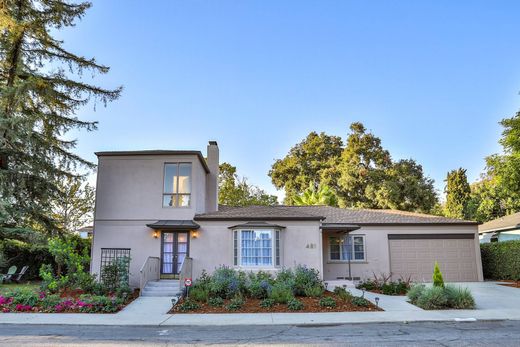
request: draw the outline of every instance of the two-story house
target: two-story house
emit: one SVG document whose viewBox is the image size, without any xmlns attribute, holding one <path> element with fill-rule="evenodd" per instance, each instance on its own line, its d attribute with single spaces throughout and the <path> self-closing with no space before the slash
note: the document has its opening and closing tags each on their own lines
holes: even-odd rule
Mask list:
<svg viewBox="0 0 520 347">
<path fill-rule="evenodd" d="M 189 277 L 197 278 L 203 270 L 210 272 L 221 264 L 239 269 L 272 271 L 301 264 L 318 269 L 325 280 L 366 278 L 381 273 L 391 274 L 394 278 L 409 277 L 421 281 L 430 281 L 434 262 L 438 261 L 447 281 L 479 281 L 483 279 L 480 257 L 477 224 L 473 222 L 415 213 L 390 210 L 348 209 L 323 206 L 259 206 L 237 207 L 218 206 L 219 149 L 216 142 L 210 141 L 205 158 L 200 151 L 155 151 L 98 152 L 98 173 L 91 271 L 99 275 L 103 267 L 120 257 L 130 257 L 130 285 L 143 288 L 149 280 L 178 278 L 184 270 Z"/>
</svg>

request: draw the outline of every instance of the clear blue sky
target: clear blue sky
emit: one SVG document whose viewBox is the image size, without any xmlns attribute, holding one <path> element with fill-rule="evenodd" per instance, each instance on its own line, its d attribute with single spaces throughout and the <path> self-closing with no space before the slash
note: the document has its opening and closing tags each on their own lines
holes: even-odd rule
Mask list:
<svg viewBox="0 0 520 347">
<path fill-rule="evenodd" d="M 104 86 L 124 85 L 123 97 L 106 107 L 86 107 L 78 113 L 81 118 L 99 120 L 98 132 L 73 134 L 79 138 L 78 154 L 95 161 L 93 152 L 103 150 L 170 149 L 205 149 L 208 140 L 217 140 L 221 149 L 221 159 L 237 166 L 240 174 L 271 193 L 276 193 L 267 173 L 275 159 L 283 157 L 292 146 L 313 130 L 345 137 L 350 122 L 360 121 L 381 139 L 394 158 L 415 158 L 441 191 L 447 171 L 459 167 L 467 168 L 473 182 L 484 168 L 484 157 L 499 151 L 500 119 L 513 115 L 520 107 L 520 53 L 518 17 L 520 1 L 281 1 L 269 0 L 247 1 L 108 1 L 94 0 L 94 6 L 77 26 L 60 34 L 71 51 L 95 57 L 112 68 L 110 74 L 94 79 Z"/>
</svg>

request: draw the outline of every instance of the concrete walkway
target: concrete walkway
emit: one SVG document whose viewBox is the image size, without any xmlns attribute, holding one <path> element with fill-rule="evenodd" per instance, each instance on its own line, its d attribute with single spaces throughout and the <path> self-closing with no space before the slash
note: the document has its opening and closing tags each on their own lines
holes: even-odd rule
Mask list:
<svg viewBox="0 0 520 347">
<path fill-rule="evenodd" d="M 241 314 L 166 314 L 172 304 L 168 297 L 140 297 L 117 314 L 56 314 L 0 313 L 0 324 L 25 324 L 114 325 L 155 326 L 229 325 L 275 325 L 286 324 L 290 325 L 389 322 L 476 320 L 520 320 L 520 289 L 498 285 L 492 281 L 482 283 L 464 283 L 458 284 L 470 288 L 476 300 L 477 310 L 452 310 L 426 311 L 406 302 L 406 297 L 389 296 L 365 292 L 365 297 L 373 302 L 379 296 L 379 305 L 386 311 L 382 312 L 345 312 L 323 313 L 275 313 Z M 361 291 L 354 288 L 348 288 L 355 295 L 362 295 Z"/>
</svg>

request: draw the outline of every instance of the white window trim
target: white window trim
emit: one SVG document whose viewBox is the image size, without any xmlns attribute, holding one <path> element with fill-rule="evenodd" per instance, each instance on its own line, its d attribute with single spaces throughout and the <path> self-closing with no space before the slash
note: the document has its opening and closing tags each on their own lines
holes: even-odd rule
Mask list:
<svg viewBox="0 0 520 347">
<path fill-rule="evenodd" d="M 346 234 L 341 236 L 341 238 L 343 238 L 349 236 L 353 238 L 356 237 L 361 237 L 363 240 L 363 259 L 352 259 L 351 258 L 350 263 L 367 263 L 367 254 L 366 239 L 366 235 L 362 234 Z M 327 248 L 328 258 L 328 262 L 331 263 L 349 263 L 349 260 L 345 260 L 331 259 L 331 247 L 330 238 L 333 237 L 339 238 L 339 236 L 335 236 L 331 235 L 327 238 L 328 247 Z M 352 242 L 352 253 L 354 256 L 354 242 Z M 343 252 L 341 246 L 340 249 L 340 259 L 341 257 Z"/>
<path fill-rule="evenodd" d="M 192 202 L 193 194 L 193 163 L 188 161 L 182 161 L 178 162 L 165 162 L 163 165 L 163 182 L 162 187 L 161 204 L 162 208 L 171 209 L 192 209 L 193 200 Z M 164 196 L 169 195 L 167 196 L 180 195 L 187 195 L 189 194 L 175 193 L 165 193 L 164 188 L 164 184 L 166 176 L 166 165 L 171 165 L 169 164 L 173 164 L 177 165 L 177 169 L 179 169 L 180 164 L 191 164 L 190 187 L 190 194 L 189 192 L 190 200 L 188 206 L 164 206 Z M 178 181 L 179 177 L 177 174 L 177 189 L 178 187 Z"/>
<path fill-rule="evenodd" d="M 232 248 L 233 252 L 232 257 L 233 262 L 232 263 L 235 268 L 256 270 L 263 269 L 269 269 L 269 270 L 281 268 L 282 260 L 282 238 L 281 229 L 277 228 L 269 228 L 253 227 L 251 228 L 240 228 L 232 229 Z M 242 265 L 242 231 L 254 231 L 256 230 L 271 231 L 272 243 L 272 265 Z M 276 265 L 276 251 L 277 247 L 276 243 L 277 241 L 275 236 L 278 231 L 280 236 L 278 241 L 278 245 L 280 253 L 279 259 L 280 265 Z M 235 231 L 237 234 L 237 265 L 234 264 L 234 253 L 235 249 L 234 242 L 234 235 Z"/>
</svg>

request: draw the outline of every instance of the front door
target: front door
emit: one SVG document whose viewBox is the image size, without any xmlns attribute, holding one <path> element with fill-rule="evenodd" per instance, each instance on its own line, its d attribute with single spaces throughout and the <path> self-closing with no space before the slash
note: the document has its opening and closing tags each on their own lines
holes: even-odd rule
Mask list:
<svg viewBox="0 0 520 347">
<path fill-rule="evenodd" d="M 178 275 L 185 257 L 189 255 L 189 243 L 188 232 L 162 232 L 161 251 L 161 275 L 170 276 L 174 277 Z"/>
</svg>

